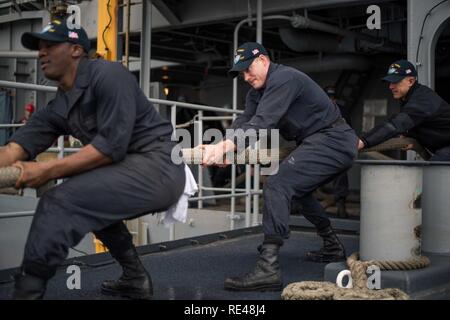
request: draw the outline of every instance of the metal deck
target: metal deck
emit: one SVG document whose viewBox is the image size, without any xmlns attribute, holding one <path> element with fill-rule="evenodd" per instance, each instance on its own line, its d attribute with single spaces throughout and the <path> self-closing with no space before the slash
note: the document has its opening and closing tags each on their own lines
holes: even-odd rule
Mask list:
<svg viewBox="0 0 450 320">
<path fill-rule="evenodd" d="M 281 292 L 231 292 L 223 289 L 223 282 L 226 277 L 240 275 L 249 271 L 254 267 L 257 256 L 257 246 L 263 241 L 263 236 L 259 227 L 251 228 L 152 245 L 139 247 L 138 250 L 145 266 L 153 278 L 154 300 L 281 300 Z M 85 264 L 81 269 L 81 290 L 67 290 L 66 282 L 70 274 L 65 273 L 67 267 L 62 267 L 49 282 L 45 299 L 72 300 L 90 300 L 119 299 L 101 295 L 100 286 L 103 280 L 119 278 L 121 271 L 120 266 L 112 260 L 110 254 L 97 254 L 66 260 L 67 265 L 74 264 Z M 321 246 L 321 239 L 314 233 L 306 231 L 293 230 L 290 239 L 286 241 L 281 251 L 281 265 L 283 272 L 285 286 L 293 282 L 309 280 L 323 280 L 325 264 L 306 261 L 304 256 L 307 251 L 316 249 Z M 0 272 L 0 299 L 10 299 L 13 283 L 9 277 L 18 270 L 10 269 Z M 349 253 L 358 250 L 358 237 L 354 235 L 340 235 Z"/>
</svg>

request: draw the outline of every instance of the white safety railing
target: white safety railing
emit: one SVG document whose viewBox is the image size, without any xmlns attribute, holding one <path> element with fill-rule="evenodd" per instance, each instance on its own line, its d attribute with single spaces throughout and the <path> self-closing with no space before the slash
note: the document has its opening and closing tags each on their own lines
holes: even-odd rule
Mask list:
<svg viewBox="0 0 450 320">
<path fill-rule="evenodd" d="M 203 184 L 203 173 L 202 166 L 198 164 L 198 172 L 197 176 L 198 182 L 198 196 L 189 199 L 192 201 L 197 201 L 199 210 L 203 208 L 203 201 L 211 199 L 230 199 L 230 230 L 234 229 L 234 221 L 238 216 L 235 215 L 235 198 L 242 197 L 246 197 L 245 216 L 245 227 L 258 224 L 259 203 L 254 204 L 253 209 L 253 219 L 251 219 L 252 214 L 251 209 L 251 198 L 262 193 L 259 187 L 259 173 L 254 175 L 254 187 L 252 191 L 251 186 L 251 173 L 252 165 L 246 165 L 245 180 L 245 189 L 239 189 L 235 187 L 236 183 L 236 176 L 235 165 L 231 177 L 231 188 L 217 188 L 205 187 Z M 174 101 L 151 98 L 148 100 L 154 104 L 162 106 L 170 107 L 170 119 L 175 132 L 177 119 L 176 116 L 178 108 L 184 108 L 198 110 L 193 123 L 197 125 L 199 141 L 194 141 L 196 145 L 203 143 L 203 122 L 215 120 L 230 120 L 234 119 L 236 114 L 244 112 L 240 110 L 233 110 L 210 106 Z M 5 87 L 26 90 L 31 90 L 47 92 L 56 92 L 57 88 L 55 87 L 0 80 L 0 87 Z M 64 138 L 62 135 L 58 140 L 57 146 L 50 148 L 46 151 L 58 153 L 58 158 L 62 158 L 66 154 L 78 152 L 80 148 L 68 148 L 64 146 Z M 223 114 L 233 114 L 233 116 L 203 116 L 203 111 L 210 111 Z M 228 194 L 224 194 L 209 196 L 204 196 L 203 191 L 229 192 Z M 0 124 L 0 128 L 9 128 L 22 126 L 24 124 Z M 0 216 L 2 218 L 15 216 L 14 213 L 9 213 Z M 33 215 L 32 211 L 25 213 L 20 213 L 19 217 L 24 215 L 22 214 Z"/>
</svg>

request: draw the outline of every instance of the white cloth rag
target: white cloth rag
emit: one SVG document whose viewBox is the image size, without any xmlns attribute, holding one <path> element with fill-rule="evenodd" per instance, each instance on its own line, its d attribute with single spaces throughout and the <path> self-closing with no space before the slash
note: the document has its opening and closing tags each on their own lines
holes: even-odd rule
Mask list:
<svg viewBox="0 0 450 320">
<path fill-rule="evenodd" d="M 181 222 L 185 223 L 187 217 L 188 201 L 189 197 L 193 196 L 198 190 L 197 183 L 188 165 L 185 164 L 185 175 L 186 181 L 184 190 L 178 201 L 166 211 L 159 214 L 165 227 L 170 227 L 173 223 L 177 222 Z"/>
</svg>

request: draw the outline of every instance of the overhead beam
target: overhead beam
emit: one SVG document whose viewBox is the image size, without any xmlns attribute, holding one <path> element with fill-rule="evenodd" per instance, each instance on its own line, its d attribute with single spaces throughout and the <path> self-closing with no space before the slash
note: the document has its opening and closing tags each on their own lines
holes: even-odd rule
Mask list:
<svg viewBox="0 0 450 320">
<path fill-rule="evenodd" d="M 171 25 L 177 25 L 181 23 L 180 19 L 177 16 L 164 2 L 163 0 L 153 0 L 152 3 L 153 5 L 161 14 Z"/>
<path fill-rule="evenodd" d="M 181 21 L 181 26 L 188 26 L 206 24 L 213 22 L 223 21 L 248 17 L 248 2 L 241 0 L 213 1 L 209 0 L 183 0 L 176 13 Z M 361 6 L 373 4 L 373 1 L 349 0 L 281 0 L 273 1 L 265 0 L 263 3 L 263 15 L 273 14 L 281 12 L 291 12 L 296 10 L 309 9 L 320 9 L 342 7 L 356 5 Z M 256 1 L 252 0 L 251 4 L 254 15 L 256 11 Z M 380 0 L 376 3 L 390 2 L 393 0 Z M 301 14 L 302 10 L 297 13 Z"/>
<path fill-rule="evenodd" d="M 20 14 L 18 13 L 14 13 L 0 16 L 0 24 L 2 24 L 20 20 L 35 19 L 44 19 L 44 18 L 49 16 L 49 15 L 48 11 L 44 10 L 39 10 L 41 11 L 25 11 Z"/>
</svg>

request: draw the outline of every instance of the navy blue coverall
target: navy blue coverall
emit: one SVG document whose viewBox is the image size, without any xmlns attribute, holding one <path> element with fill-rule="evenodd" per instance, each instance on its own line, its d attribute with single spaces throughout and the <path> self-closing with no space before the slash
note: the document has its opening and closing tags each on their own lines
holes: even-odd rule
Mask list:
<svg viewBox="0 0 450 320">
<path fill-rule="evenodd" d="M 405 98 L 401 103 L 401 112 L 393 116 L 386 122 L 377 126 L 361 137 L 367 148 L 371 147 L 401 134 L 414 138 L 424 147 L 430 151 L 433 155 L 429 161 L 450 161 L 450 105 L 431 89 L 416 82 L 409 90 Z"/>
<path fill-rule="evenodd" d="M 10 141 L 17 143 L 27 151 L 30 160 L 51 146 L 59 135 L 72 135 L 85 145 L 90 144 L 102 153 L 112 159 L 112 163 L 71 177 L 45 193 L 38 203 L 26 244 L 22 266 L 25 272 L 39 277 L 50 278 L 66 257 L 69 248 L 78 244 L 85 234 L 92 231 L 110 250 L 113 255 L 127 250 L 132 246 L 131 236 L 122 220 L 137 217 L 141 215 L 165 210 L 178 200 L 184 188 L 185 181 L 184 164 L 176 165 L 171 160 L 171 151 L 176 142 L 170 142 L 173 129 L 169 122 L 161 118 L 139 87 L 135 77 L 120 64 L 99 60 L 82 59 L 79 64 L 74 87 L 66 92 L 58 88 L 55 99 L 34 114 L 24 127 L 20 128 Z"/>
<path fill-rule="evenodd" d="M 329 219 L 317 200 L 313 197 L 312 192 L 325 183 L 329 182 L 337 175 L 350 168 L 357 153 L 357 146 L 358 138 L 352 128 L 344 122 L 337 107 L 329 98 L 320 86 L 305 74 L 293 68 L 278 64 L 270 63 L 265 87 L 259 90 L 252 89 L 247 93 L 245 112 L 239 115 L 231 127 L 235 129 L 279 129 L 280 134 L 288 141 L 296 141 L 298 147 L 282 161 L 277 174 L 269 176 L 265 184 L 263 194 L 264 200 L 263 223 L 263 229 L 265 236 L 265 242 L 281 243 L 289 237 L 289 220 L 292 202 L 300 203 L 304 216 L 316 226 L 318 230 L 328 227 L 330 223 Z"/>
</svg>

